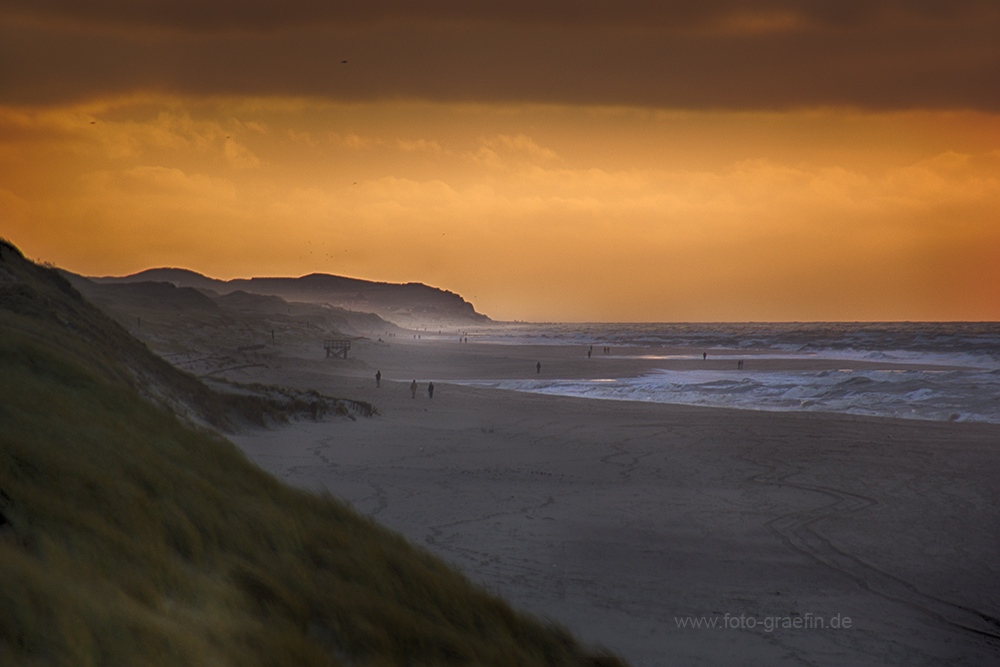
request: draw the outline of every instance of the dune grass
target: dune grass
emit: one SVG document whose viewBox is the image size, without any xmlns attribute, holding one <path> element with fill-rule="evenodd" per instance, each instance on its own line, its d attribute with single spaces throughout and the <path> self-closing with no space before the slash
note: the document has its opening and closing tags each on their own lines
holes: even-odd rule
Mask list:
<svg viewBox="0 0 1000 667">
<path fill-rule="evenodd" d="M 333 499 L 288 487 L 254 466 L 233 445 L 209 429 L 193 427 L 139 393 L 128 346 L 72 289 L 64 290 L 53 271 L 31 265 L 5 245 L 0 250 L 0 665 L 616 665 L 617 658 L 589 652 L 565 631 L 514 611 L 505 602 L 479 589 L 441 561 Z M 30 303 L 18 302 L 33 291 Z"/>
</svg>

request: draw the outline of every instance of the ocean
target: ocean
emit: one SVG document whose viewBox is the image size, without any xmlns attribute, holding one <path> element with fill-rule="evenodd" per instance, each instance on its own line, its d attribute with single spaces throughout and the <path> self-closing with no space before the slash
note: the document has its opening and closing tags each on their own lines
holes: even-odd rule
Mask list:
<svg viewBox="0 0 1000 667">
<path fill-rule="evenodd" d="M 531 380 L 477 380 L 462 383 L 528 392 L 611 400 L 628 400 L 760 410 L 829 412 L 943 421 L 976 421 L 1000 423 L 1000 323 L 838 323 L 644 324 L 514 324 L 469 331 L 470 340 L 512 345 L 543 344 L 628 348 L 630 353 L 650 359 L 700 357 L 703 349 L 738 359 L 741 353 L 753 353 L 752 358 L 792 358 L 892 362 L 894 370 L 747 371 L 656 370 L 639 377 L 580 380 L 543 379 Z M 654 348 L 692 348 L 692 355 L 655 356 Z M 926 366 L 948 367 L 927 371 Z"/>
</svg>

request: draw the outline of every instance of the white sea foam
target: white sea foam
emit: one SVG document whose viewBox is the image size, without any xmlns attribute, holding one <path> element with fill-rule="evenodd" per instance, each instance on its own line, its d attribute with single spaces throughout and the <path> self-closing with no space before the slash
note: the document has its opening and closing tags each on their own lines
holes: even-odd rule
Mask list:
<svg viewBox="0 0 1000 667">
<path fill-rule="evenodd" d="M 641 377 L 593 380 L 529 380 L 473 381 L 467 384 L 530 392 L 613 400 L 627 400 L 764 410 L 818 411 L 932 420 L 984 421 L 1000 424 L 1000 323 L 886 324 L 773 324 L 561 325 L 526 325 L 478 333 L 481 340 L 517 344 L 608 345 L 631 348 L 629 356 L 650 359 L 698 358 L 703 349 L 713 349 L 712 355 L 751 360 L 769 358 L 891 362 L 904 366 L 901 370 L 848 370 L 796 372 L 661 370 Z M 677 355 L 635 353 L 633 348 L 650 347 L 693 347 L 697 353 Z M 926 366 L 951 366 L 946 370 L 927 370 Z M 754 354 L 741 357 L 740 353 L 753 350 Z"/>
<path fill-rule="evenodd" d="M 832 412 L 917 419 L 1000 422 L 1000 375 L 996 372 L 961 371 L 842 371 L 815 372 L 762 372 L 662 371 L 635 378 L 589 380 L 487 380 L 462 382 L 473 385 L 528 392 L 600 399 L 639 401 L 763 410 Z"/>
</svg>

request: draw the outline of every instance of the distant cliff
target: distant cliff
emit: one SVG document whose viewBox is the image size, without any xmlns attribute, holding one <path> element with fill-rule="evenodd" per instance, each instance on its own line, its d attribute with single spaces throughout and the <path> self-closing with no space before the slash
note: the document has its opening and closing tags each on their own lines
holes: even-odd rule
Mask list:
<svg viewBox="0 0 1000 667">
<path fill-rule="evenodd" d="M 247 279 L 217 280 L 186 269 L 158 268 L 123 277 L 91 278 L 96 282 L 110 283 L 155 281 L 171 283 L 179 287 L 190 287 L 226 294 L 239 290 L 254 294 L 279 296 L 287 301 L 322 303 L 358 311 L 376 313 L 386 319 L 402 325 L 488 322 L 489 318 L 475 310 L 474 306 L 455 293 L 419 283 L 404 284 L 369 281 L 326 274 L 316 273 L 297 278 L 259 277 Z"/>
</svg>

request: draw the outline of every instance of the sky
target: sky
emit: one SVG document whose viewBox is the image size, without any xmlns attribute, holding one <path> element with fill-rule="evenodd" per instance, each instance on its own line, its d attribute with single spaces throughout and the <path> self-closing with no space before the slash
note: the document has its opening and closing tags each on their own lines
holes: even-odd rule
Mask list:
<svg viewBox="0 0 1000 667">
<path fill-rule="evenodd" d="M 457 292 L 494 319 L 540 321 L 1000 321 L 1000 3 L 974 0 L 752 0 L 658 1 L 384 0 L 359 3 L 322 0 L 0 0 L 0 233 L 29 256 L 87 275 L 122 275 L 160 266 L 184 267 L 218 278 L 328 273 L 389 282 L 421 282 Z"/>
</svg>

